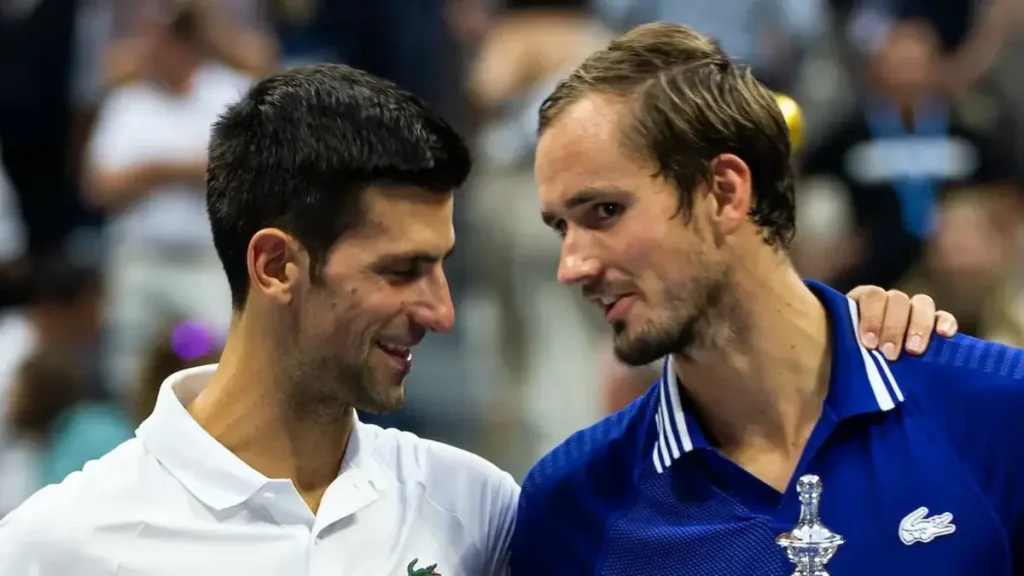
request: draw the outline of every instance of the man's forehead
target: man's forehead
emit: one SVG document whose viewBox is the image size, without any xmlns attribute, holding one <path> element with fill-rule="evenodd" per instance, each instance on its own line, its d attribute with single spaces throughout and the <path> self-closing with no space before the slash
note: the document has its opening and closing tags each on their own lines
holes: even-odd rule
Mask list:
<svg viewBox="0 0 1024 576">
<path fill-rule="evenodd" d="M 543 153 L 543 157 L 557 156 L 559 152 L 567 149 L 584 148 L 596 145 L 617 144 L 621 142 L 621 122 L 629 100 L 614 96 L 594 94 L 585 97 L 567 107 L 554 119 L 541 136 L 538 146 L 538 154 Z"/>
<path fill-rule="evenodd" d="M 614 97 L 590 96 L 568 107 L 540 138 L 536 156 L 535 171 L 542 210 L 546 212 L 555 212 L 572 208 L 582 197 L 594 197 L 594 192 L 628 189 L 627 180 L 647 175 L 623 147 L 620 119 L 623 101 Z"/>
<path fill-rule="evenodd" d="M 449 250 L 454 240 L 453 217 L 453 195 L 413 187 L 393 186 L 375 186 L 366 190 L 364 201 L 364 220 L 360 235 L 365 238 L 395 244 L 406 244 L 445 251 Z"/>
</svg>

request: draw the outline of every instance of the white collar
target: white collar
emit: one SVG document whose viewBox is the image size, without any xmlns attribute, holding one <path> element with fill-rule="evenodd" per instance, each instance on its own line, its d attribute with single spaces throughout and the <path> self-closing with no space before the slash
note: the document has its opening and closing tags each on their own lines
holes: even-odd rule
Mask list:
<svg viewBox="0 0 1024 576">
<path fill-rule="evenodd" d="M 186 408 L 202 391 L 217 368 L 215 364 L 187 369 L 176 373 L 167 378 L 161 386 L 154 412 L 139 427 L 136 433 L 144 446 L 188 491 L 205 504 L 219 511 L 245 502 L 273 480 L 253 469 L 216 440 L 193 419 Z M 372 442 L 374 434 L 356 419 L 338 477 L 347 484 L 366 485 L 374 494 L 394 484 L 395 478 L 372 454 Z"/>
</svg>

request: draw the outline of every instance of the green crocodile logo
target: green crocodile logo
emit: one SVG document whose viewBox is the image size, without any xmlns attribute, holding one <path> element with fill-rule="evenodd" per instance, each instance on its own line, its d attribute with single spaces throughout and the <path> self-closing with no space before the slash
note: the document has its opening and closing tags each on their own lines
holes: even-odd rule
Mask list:
<svg viewBox="0 0 1024 576">
<path fill-rule="evenodd" d="M 422 568 L 416 568 L 416 564 L 420 561 L 416 558 L 407 566 L 407 576 L 443 576 L 436 571 L 437 564 L 433 564 Z"/>
</svg>

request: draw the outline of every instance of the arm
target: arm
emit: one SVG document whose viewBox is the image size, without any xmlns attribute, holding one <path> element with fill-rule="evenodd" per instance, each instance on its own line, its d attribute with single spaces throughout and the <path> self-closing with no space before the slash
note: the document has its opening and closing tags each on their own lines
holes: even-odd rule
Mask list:
<svg viewBox="0 0 1024 576">
<path fill-rule="evenodd" d="M 259 78 L 269 75 L 276 69 L 278 50 L 275 40 L 261 30 L 253 30 L 237 23 L 229 14 L 225 14 L 212 0 L 191 0 L 199 13 L 203 40 L 213 55 L 242 74 Z M 159 23 L 150 23 L 134 36 L 112 41 L 104 53 L 104 74 L 108 88 L 115 88 L 144 78 L 147 73 L 147 66 L 152 58 L 151 53 L 155 48 L 153 28 L 158 27 Z"/>
<path fill-rule="evenodd" d="M 85 185 L 85 194 L 88 200 L 97 205 L 107 209 L 123 207 L 160 184 L 177 182 L 201 184 L 205 177 L 206 161 L 204 157 L 186 161 L 164 162 L 153 162 L 139 154 L 144 148 L 140 142 L 135 121 L 137 106 L 130 88 L 113 92 L 104 103 L 89 143 Z"/>
<path fill-rule="evenodd" d="M 146 37 L 131 37 L 118 40 L 112 40 L 104 52 L 103 59 L 103 73 L 107 89 L 118 87 L 140 79 L 145 76 L 145 65 L 150 59 L 150 54 L 153 48 L 153 41 Z"/>
<path fill-rule="evenodd" d="M 278 54 L 278 47 L 273 37 L 263 31 L 249 28 L 238 23 L 228 14 L 221 10 L 213 0 L 192 0 L 202 15 L 203 36 L 211 50 L 228 65 L 246 75 L 261 78 L 272 74 L 276 69 Z"/>
<path fill-rule="evenodd" d="M 904 346 L 911 355 L 922 355 L 928 347 L 933 330 L 941 336 L 948 338 L 957 333 L 957 320 L 948 312 L 936 310 L 935 302 L 930 296 L 921 294 L 911 297 L 897 290 L 886 291 L 878 286 L 858 286 L 847 295 L 858 304 L 860 312 L 860 331 L 862 344 L 869 349 L 879 349 L 889 360 L 895 360 Z"/>
<path fill-rule="evenodd" d="M 950 57 L 945 73 L 941 75 L 952 92 L 958 93 L 967 89 L 985 74 L 996 61 L 1004 46 L 1020 25 L 1022 6 L 1020 0 L 990 0 L 982 10 L 979 21 L 972 27 L 958 51 Z"/>
<path fill-rule="evenodd" d="M 177 162 L 149 162 L 133 165 L 123 168 L 108 168 L 98 164 L 91 165 L 86 181 L 86 192 L 89 199 L 97 205 L 108 209 L 121 207 L 142 196 L 154 187 L 169 183 L 187 183 L 202 184 L 205 178 L 206 164 L 205 160 Z"/>
</svg>

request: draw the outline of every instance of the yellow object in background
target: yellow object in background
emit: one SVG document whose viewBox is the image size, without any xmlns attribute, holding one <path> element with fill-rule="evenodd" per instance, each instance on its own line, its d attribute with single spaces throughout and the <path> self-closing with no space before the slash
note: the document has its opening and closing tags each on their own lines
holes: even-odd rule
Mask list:
<svg viewBox="0 0 1024 576">
<path fill-rule="evenodd" d="M 795 100 L 788 96 L 780 93 L 776 93 L 775 97 L 789 130 L 790 136 L 792 153 L 796 153 L 803 143 L 804 129 L 803 118 L 801 109 L 799 105 Z"/>
</svg>

